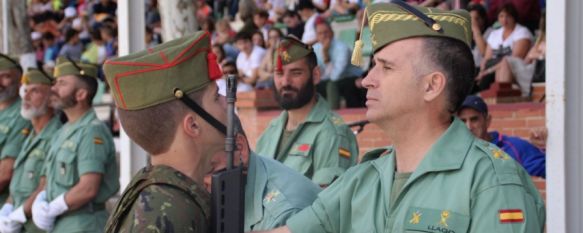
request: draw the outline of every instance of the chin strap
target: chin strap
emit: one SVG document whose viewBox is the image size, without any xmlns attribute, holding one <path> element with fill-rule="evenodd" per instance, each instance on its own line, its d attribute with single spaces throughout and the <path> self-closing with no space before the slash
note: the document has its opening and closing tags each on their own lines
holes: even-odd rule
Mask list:
<svg viewBox="0 0 583 233">
<path fill-rule="evenodd" d="M 183 103 L 200 116 L 212 126 L 220 132 L 225 135 L 227 131 L 226 126 L 219 121 L 211 115 L 196 103 L 187 96 L 185 94 L 181 89 L 175 88 L 174 90 L 174 94 L 176 98 L 182 101 Z"/>
</svg>

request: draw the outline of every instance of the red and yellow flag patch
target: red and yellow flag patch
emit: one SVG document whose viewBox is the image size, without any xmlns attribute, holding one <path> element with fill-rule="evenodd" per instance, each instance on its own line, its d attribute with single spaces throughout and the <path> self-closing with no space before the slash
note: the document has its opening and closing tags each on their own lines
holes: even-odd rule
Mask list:
<svg viewBox="0 0 583 233">
<path fill-rule="evenodd" d="M 350 158 L 351 156 L 351 152 L 348 150 L 344 148 L 340 147 L 339 150 L 339 154 L 341 157 Z"/>
<path fill-rule="evenodd" d="M 103 144 L 103 140 L 102 139 L 98 137 L 94 137 L 94 144 L 100 145 Z"/>
<path fill-rule="evenodd" d="M 499 210 L 499 215 L 500 223 L 519 223 L 524 221 L 524 215 L 522 210 L 518 209 L 506 209 L 504 210 Z"/>
<path fill-rule="evenodd" d="M 21 130 L 21 134 L 25 136 L 28 136 L 30 134 L 30 130 L 28 128 L 24 128 Z"/>
</svg>

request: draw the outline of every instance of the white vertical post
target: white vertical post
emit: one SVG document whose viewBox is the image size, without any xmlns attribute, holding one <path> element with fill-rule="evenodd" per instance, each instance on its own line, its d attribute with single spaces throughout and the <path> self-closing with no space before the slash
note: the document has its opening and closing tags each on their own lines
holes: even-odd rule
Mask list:
<svg viewBox="0 0 583 233">
<path fill-rule="evenodd" d="M 547 232 L 583 232 L 583 198 L 581 194 L 583 190 L 582 182 L 583 178 L 583 142 L 583 82 L 581 78 L 583 74 L 583 46 L 581 42 L 583 38 L 583 28 L 581 24 L 583 18 L 580 13 L 583 9 L 583 1 L 561 0 L 557 0 L 547 3 L 547 52 L 546 95 L 547 102 L 546 106 L 547 126 L 549 133 L 547 148 L 547 180 L 546 184 L 547 194 Z"/>
<path fill-rule="evenodd" d="M 3 53 L 8 54 L 9 54 L 9 42 L 10 38 L 9 33 L 9 15 L 8 17 L 10 7 L 8 5 L 8 0 L 2 0 L 2 34 L 4 38 L 3 39 L 2 49 Z"/>
<path fill-rule="evenodd" d="M 118 7 L 117 11 L 118 19 L 118 33 L 119 55 L 122 56 L 145 49 L 145 2 L 142 0 L 118 0 Z M 121 190 L 125 189 L 131 180 L 132 176 L 140 169 L 146 165 L 147 161 L 147 153 L 130 139 L 122 129 L 120 135 L 120 180 Z"/>
</svg>

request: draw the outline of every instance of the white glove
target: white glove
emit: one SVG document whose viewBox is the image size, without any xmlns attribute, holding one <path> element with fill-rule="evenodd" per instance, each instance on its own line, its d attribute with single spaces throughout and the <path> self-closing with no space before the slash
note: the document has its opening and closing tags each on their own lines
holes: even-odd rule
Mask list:
<svg viewBox="0 0 583 233">
<path fill-rule="evenodd" d="M 26 216 L 24 212 L 23 206 L 21 206 L 11 213 L 8 217 L 0 219 L 0 232 L 3 233 L 18 233 L 20 232 L 23 225 L 26 221 Z"/>
<path fill-rule="evenodd" d="M 65 200 L 65 194 L 62 194 L 56 198 L 51 202 L 49 204 L 49 215 L 56 217 L 66 212 L 69 208 L 66 203 Z"/>
<path fill-rule="evenodd" d="M 51 231 L 54 225 L 55 217 L 49 215 L 50 207 L 49 209 L 49 204 L 46 200 L 46 193 L 47 192 L 43 191 L 38 194 L 33 203 L 32 208 L 32 218 L 35 225 L 40 229 L 46 231 Z"/>
<path fill-rule="evenodd" d="M 6 216 L 6 217 L 12 212 L 14 207 L 13 206 L 13 205 L 9 203 L 5 203 L 0 210 L 0 216 Z"/>
</svg>

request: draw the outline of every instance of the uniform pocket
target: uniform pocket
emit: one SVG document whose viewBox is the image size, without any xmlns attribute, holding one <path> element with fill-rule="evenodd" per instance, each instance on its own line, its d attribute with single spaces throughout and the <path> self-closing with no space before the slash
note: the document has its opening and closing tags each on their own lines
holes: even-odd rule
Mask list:
<svg viewBox="0 0 583 233">
<path fill-rule="evenodd" d="M 39 179 L 41 175 L 42 168 L 44 161 L 44 155 L 42 151 L 38 150 L 33 150 L 29 155 L 23 165 L 25 180 L 27 181 L 18 185 L 34 189 L 38 185 Z"/>
<path fill-rule="evenodd" d="M 470 220 L 469 216 L 461 214 L 445 209 L 442 210 L 438 209 L 412 207 L 408 209 L 404 225 L 405 232 L 427 232 L 450 233 L 455 233 L 466 232 L 469 226 Z"/>
<path fill-rule="evenodd" d="M 75 182 L 76 175 L 77 171 L 76 166 L 76 157 L 74 152 L 67 148 L 61 148 L 55 160 L 56 164 L 55 166 L 56 170 L 55 181 L 60 184 L 67 187 L 72 186 Z"/>
<path fill-rule="evenodd" d="M 312 164 L 312 145 L 309 143 L 294 143 L 290 149 L 290 151 L 284 163 L 286 165 L 303 174 L 307 173 Z"/>
</svg>

